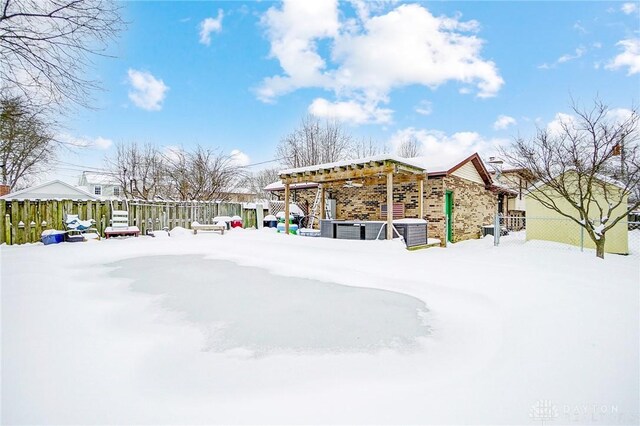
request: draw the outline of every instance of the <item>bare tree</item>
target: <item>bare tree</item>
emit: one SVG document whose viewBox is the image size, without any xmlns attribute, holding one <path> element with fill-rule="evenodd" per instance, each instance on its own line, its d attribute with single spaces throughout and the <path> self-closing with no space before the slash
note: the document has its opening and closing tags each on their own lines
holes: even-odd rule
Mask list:
<svg viewBox="0 0 640 426">
<path fill-rule="evenodd" d="M 278 168 L 267 168 L 247 175 L 242 184 L 248 187 L 251 192 L 257 194 L 261 198 L 265 199 L 269 198 L 268 193 L 263 189 L 268 185 L 279 180 L 278 172 Z"/>
<path fill-rule="evenodd" d="M 356 141 L 352 144 L 350 151 L 350 156 L 355 159 L 363 158 L 373 156 L 380 154 L 384 151 L 385 147 L 375 143 L 371 138 L 367 139 L 363 138 Z"/>
<path fill-rule="evenodd" d="M 640 158 L 638 132 L 639 114 L 635 108 L 627 116 L 622 117 L 597 99 L 591 109 L 580 108 L 574 103 L 572 108 L 575 115 L 570 119 L 563 120 L 554 128 L 539 128 L 535 137 L 528 140 L 517 138 L 509 149 L 501 151 L 505 159 L 514 166 L 530 171 L 538 182 L 528 194 L 544 206 L 571 220 L 583 228 L 596 246 L 596 255 L 603 259 L 607 231 L 626 218 L 629 213 L 640 206 Z"/>
<path fill-rule="evenodd" d="M 420 144 L 418 140 L 414 136 L 410 136 L 410 137 L 402 142 L 399 146 L 397 150 L 397 154 L 401 157 L 406 158 L 412 158 L 420 156 Z"/>
<path fill-rule="evenodd" d="M 49 129 L 49 124 L 44 118 L 42 113 L 38 110 L 30 109 L 24 99 L 18 97 L 0 98 L 0 162 L 2 183 L 10 186 L 11 190 L 18 189 L 29 184 L 34 176 L 46 170 L 50 163 L 55 159 L 57 146 Z"/>
<path fill-rule="evenodd" d="M 95 55 L 103 55 L 109 42 L 119 33 L 123 26 L 117 3 L 112 0 L 0 0 L 0 90 L 16 95 L 24 96 L 39 106 L 54 104 L 61 107 L 67 102 L 77 105 L 90 106 L 89 93 L 98 87 L 97 82 L 83 76 Z"/>
<path fill-rule="evenodd" d="M 286 167 L 301 167 L 316 164 L 332 162 L 346 158 L 349 154 L 349 149 L 352 143 L 352 138 L 338 122 L 332 121 L 321 122 L 313 117 L 307 116 L 301 122 L 298 128 L 281 140 L 276 149 L 277 155 Z"/>
<path fill-rule="evenodd" d="M 226 155 L 218 150 L 197 146 L 193 151 L 177 150 L 170 156 L 166 158 L 167 165 L 166 169 L 167 181 L 170 193 L 176 198 L 183 200 L 209 200 L 227 201 L 232 191 L 236 188 L 242 177 L 241 167 L 237 166 L 232 156 Z"/>
<path fill-rule="evenodd" d="M 141 144 L 135 142 L 127 144 L 117 144 L 114 157 L 107 157 L 105 160 L 107 167 L 122 187 L 125 197 L 149 200 L 165 195 L 164 185 L 166 184 L 164 158 L 156 146 L 149 143 Z"/>
</svg>

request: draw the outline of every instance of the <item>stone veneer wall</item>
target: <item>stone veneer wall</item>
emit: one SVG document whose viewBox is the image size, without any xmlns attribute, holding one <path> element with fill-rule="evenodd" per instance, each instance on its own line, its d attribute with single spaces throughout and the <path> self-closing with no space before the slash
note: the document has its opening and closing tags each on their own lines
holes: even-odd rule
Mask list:
<svg viewBox="0 0 640 426">
<path fill-rule="evenodd" d="M 385 220 L 381 216 L 381 205 L 386 203 L 386 178 L 380 178 L 367 179 L 362 187 L 344 188 L 344 182 L 337 182 L 326 185 L 329 198 L 336 198 L 336 219 L 379 220 Z M 405 207 L 405 217 L 418 218 L 418 186 L 416 181 L 402 181 L 394 182 L 394 203 L 403 203 Z"/>
<path fill-rule="evenodd" d="M 453 242 L 481 237 L 482 225 L 487 225 L 492 224 L 497 205 L 497 199 L 496 194 L 486 189 L 484 185 L 460 178 L 456 176 L 451 175 L 444 178 L 445 188 L 453 191 Z"/>
<path fill-rule="evenodd" d="M 425 211 L 428 222 L 428 229 L 427 234 L 429 238 L 438 238 L 444 244 L 446 234 L 445 227 L 444 199 L 445 195 L 444 178 L 440 177 L 427 179 L 425 186 Z"/>
</svg>

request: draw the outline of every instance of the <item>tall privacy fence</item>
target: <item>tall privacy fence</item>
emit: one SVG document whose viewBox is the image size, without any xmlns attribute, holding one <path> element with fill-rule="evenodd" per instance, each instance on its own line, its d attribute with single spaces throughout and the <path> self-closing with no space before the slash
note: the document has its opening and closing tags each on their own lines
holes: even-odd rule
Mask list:
<svg viewBox="0 0 640 426">
<path fill-rule="evenodd" d="M 115 210 L 129 210 L 129 225 L 138 226 L 142 234 L 161 229 L 171 229 L 177 226 L 189 228 L 193 220 L 203 224 L 212 223 L 216 216 L 241 216 L 246 227 L 256 227 L 256 209 L 243 208 L 241 203 L 195 201 L 191 202 L 160 201 L 112 201 L 50 200 L 17 200 L 9 201 L 0 199 L 0 244 L 22 244 L 40 241 L 42 231 L 50 229 L 65 230 L 64 221 L 67 214 L 77 214 L 83 220 L 94 220 L 97 231 L 102 237 L 106 227 L 110 226 L 112 211 L 112 202 Z"/>
<path fill-rule="evenodd" d="M 587 249 L 595 249 L 595 245 L 584 228 L 568 218 L 530 217 L 525 218 L 519 217 L 500 216 L 496 219 L 499 223 L 501 231 L 495 240 L 498 245 L 515 245 L 527 243 L 545 248 L 574 249 L 583 251 Z M 605 234 L 605 250 L 610 253 L 629 254 L 640 254 L 640 222 L 626 221 L 621 221 Z M 491 227 L 491 234 L 493 234 L 493 227 Z"/>
</svg>

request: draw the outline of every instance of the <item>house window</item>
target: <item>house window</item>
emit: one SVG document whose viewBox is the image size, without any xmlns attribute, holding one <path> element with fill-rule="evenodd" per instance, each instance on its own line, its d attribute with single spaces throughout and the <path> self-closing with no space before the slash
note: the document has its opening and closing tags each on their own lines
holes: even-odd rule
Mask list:
<svg viewBox="0 0 640 426">
<path fill-rule="evenodd" d="M 102 195 L 102 187 L 100 186 L 94 186 L 94 194 L 97 195 Z"/>
<path fill-rule="evenodd" d="M 120 188 L 118 187 L 114 187 L 113 190 L 113 195 L 117 197 L 121 196 L 120 195 Z"/>
</svg>

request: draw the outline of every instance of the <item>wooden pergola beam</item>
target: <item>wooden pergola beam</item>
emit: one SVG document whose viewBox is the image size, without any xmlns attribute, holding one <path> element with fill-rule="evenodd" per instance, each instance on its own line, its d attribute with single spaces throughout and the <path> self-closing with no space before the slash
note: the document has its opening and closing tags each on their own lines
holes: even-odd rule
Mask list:
<svg viewBox="0 0 640 426">
<path fill-rule="evenodd" d="M 393 240 L 393 172 L 388 170 L 387 174 L 386 185 L 387 207 L 387 223 L 386 228 L 387 240 Z"/>
<path fill-rule="evenodd" d="M 285 211 L 284 209 L 285 217 L 285 235 L 289 235 L 289 224 L 290 206 L 289 202 L 290 198 L 290 187 L 289 183 L 285 183 L 284 188 L 285 186 Z"/>
<path fill-rule="evenodd" d="M 426 171 L 417 167 L 392 161 L 372 161 L 365 163 L 358 163 L 304 171 L 302 172 L 293 172 L 280 175 L 282 182 L 291 184 L 307 182 L 323 183 L 336 181 L 358 179 L 370 177 L 378 175 L 385 176 L 390 170 L 393 174 L 402 175 L 423 175 Z"/>
</svg>

